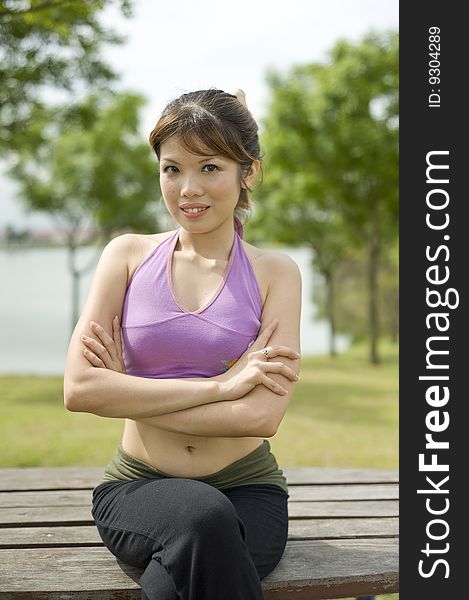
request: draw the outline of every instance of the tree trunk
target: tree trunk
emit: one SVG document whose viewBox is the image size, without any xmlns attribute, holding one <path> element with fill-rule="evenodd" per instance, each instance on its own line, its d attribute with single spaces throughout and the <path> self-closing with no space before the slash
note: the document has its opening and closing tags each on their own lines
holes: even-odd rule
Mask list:
<svg viewBox="0 0 469 600">
<path fill-rule="evenodd" d="M 394 320 L 392 324 L 392 329 L 390 338 L 392 342 L 392 343 L 397 344 L 399 340 L 399 325 L 397 320 Z"/>
<path fill-rule="evenodd" d="M 334 282 L 333 273 L 329 270 L 322 273 L 326 283 L 326 313 L 329 324 L 329 355 L 334 358 L 337 354 L 335 342 L 336 340 L 335 308 Z"/>
<path fill-rule="evenodd" d="M 79 317 L 80 280 L 80 273 L 76 266 L 76 261 L 77 247 L 75 241 L 69 238 L 68 241 L 68 258 L 69 270 L 72 278 L 71 295 L 71 332 L 72 334 Z"/>
<path fill-rule="evenodd" d="M 371 216 L 371 229 L 369 238 L 368 271 L 369 303 L 369 359 L 372 364 L 379 364 L 380 361 L 378 353 L 379 326 L 378 311 L 378 277 L 379 245 L 379 223 L 378 206 L 376 202 L 372 207 Z"/>
<path fill-rule="evenodd" d="M 396 303 L 391 308 L 390 336 L 391 341 L 394 343 L 398 343 L 399 337 L 399 303 L 397 297 Z"/>
<path fill-rule="evenodd" d="M 68 257 L 69 271 L 71 275 L 72 279 L 71 306 L 71 332 L 72 334 L 80 315 L 80 289 L 81 277 L 89 271 L 94 268 L 103 248 L 98 245 L 96 249 L 96 255 L 93 255 L 85 266 L 80 269 L 77 266 L 77 251 L 80 247 L 74 234 L 71 234 L 67 239 Z M 104 242 L 109 241 L 109 238 L 104 238 Z M 101 238 L 97 238 L 96 242 L 99 242 Z"/>
</svg>

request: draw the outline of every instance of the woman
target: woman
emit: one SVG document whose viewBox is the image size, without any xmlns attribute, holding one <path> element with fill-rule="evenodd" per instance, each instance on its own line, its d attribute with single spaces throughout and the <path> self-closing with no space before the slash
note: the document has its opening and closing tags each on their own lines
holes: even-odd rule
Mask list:
<svg viewBox="0 0 469 600">
<path fill-rule="evenodd" d="M 298 378 L 301 281 L 297 264 L 284 254 L 264 251 L 242 241 L 243 228 L 239 218 L 250 206 L 248 193 L 261 167 L 257 125 L 240 97 L 212 89 L 185 94 L 167 105 L 149 138 L 160 165 L 160 185 L 165 205 L 179 227 L 172 231 L 150 235 L 125 234 L 112 240 L 103 251 L 88 298 L 70 342 L 64 381 L 64 397 L 66 409 L 126 420 L 122 441 L 93 495 L 93 516 L 105 545 L 122 561 L 145 569 L 140 581 L 143 599 L 162 600 L 263 599 L 261 580 L 277 565 L 286 547 L 288 524 L 288 488 L 266 438 L 274 435 L 285 413 Z"/>
</svg>

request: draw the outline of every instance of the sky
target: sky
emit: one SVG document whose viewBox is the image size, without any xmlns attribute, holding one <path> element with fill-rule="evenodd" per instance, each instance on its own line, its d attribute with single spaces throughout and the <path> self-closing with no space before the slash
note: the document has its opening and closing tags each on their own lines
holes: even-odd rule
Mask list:
<svg viewBox="0 0 469 600">
<path fill-rule="evenodd" d="M 210 87 L 216 87 L 232 93 L 239 88 L 245 92 L 247 104 L 255 118 L 259 121 L 264 117 L 268 104 L 268 89 L 265 75 L 270 69 L 284 74 L 294 65 L 326 61 L 328 52 L 340 37 L 356 43 L 369 31 L 399 30 L 398 0 L 236 0 L 236 2 L 203 0 L 163 0 L 135 0 L 134 16 L 130 19 L 124 18 L 115 7 L 110 7 L 101 15 L 102 23 L 127 37 L 123 46 L 104 48 L 103 56 L 121 76 L 117 89 L 140 92 L 148 99 L 141 116 L 142 134 L 146 137 L 167 102 L 185 92 Z M 15 184 L 0 176 L 0 229 L 10 224 L 16 227 L 47 228 L 49 220 L 38 215 L 28 215 L 15 195 Z"/>
</svg>

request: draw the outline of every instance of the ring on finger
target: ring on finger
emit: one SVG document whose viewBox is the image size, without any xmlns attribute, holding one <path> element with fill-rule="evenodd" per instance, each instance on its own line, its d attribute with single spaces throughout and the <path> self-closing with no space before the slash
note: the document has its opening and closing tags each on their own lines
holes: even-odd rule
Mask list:
<svg viewBox="0 0 469 600">
<path fill-rule="evenodd" d="M 268 349 L 267 348 L 263 348 L 265 349 L 262 349 L 262 353 L 266 356 L 267 359 L 269 359 Z"/>
</svg>

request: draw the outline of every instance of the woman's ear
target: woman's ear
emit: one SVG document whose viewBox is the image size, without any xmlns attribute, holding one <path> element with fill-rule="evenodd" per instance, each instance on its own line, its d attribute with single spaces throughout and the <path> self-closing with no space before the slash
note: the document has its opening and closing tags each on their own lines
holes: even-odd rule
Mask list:
<svg viewBox="0 0 469 600">
<path fill-rule="evenodd" d="M 253 160 L 249 168 L 242 174 L 241 187 L 243 189 L 250 189 L 255 180 L 260 169 L 260 160 Z"/>
</svg>

